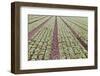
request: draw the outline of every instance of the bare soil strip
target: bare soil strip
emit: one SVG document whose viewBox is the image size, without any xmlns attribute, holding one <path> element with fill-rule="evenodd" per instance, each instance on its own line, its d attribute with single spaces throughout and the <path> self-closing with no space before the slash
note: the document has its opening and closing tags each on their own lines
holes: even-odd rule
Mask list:
<svg viewBox="0 0 100 76">
<path fill-rule="evenodd" d="M 57 17 L 55 17 L 55 24 L 53 34 L 52 44 L 51 49 L 50 59 L 60 59 L 60 56 L 58 43 L 58 30 L 57 21 Z"/>
</svg>

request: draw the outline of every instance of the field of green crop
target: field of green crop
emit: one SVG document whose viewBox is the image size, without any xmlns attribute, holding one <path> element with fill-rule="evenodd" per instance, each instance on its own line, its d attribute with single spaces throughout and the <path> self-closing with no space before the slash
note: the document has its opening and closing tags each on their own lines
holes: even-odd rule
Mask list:
<svg viewBox="0 0 100 76">
<path fill-rule="evenodd" d="M 86 17 L 69 16 L 57 16 L 35 15 L 28 15 L 28 60 L 47 60 L 64 59 L 83 59 L 88 57 L 88 26 L 88 18 Z"/>
</svg>

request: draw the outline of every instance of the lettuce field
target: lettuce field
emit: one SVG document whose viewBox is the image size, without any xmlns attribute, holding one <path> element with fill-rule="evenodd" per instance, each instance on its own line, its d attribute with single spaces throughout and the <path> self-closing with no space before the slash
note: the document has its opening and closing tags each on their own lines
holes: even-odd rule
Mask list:
<svg viewBox="0 0 100 76">
<path fill-rule="evenodd" d="M 28 60 L 48 60 L 65 59 L 83 59 L 88 58 L 88 19 L 87 17 L 71 16 L 54 16 L 38 15 L 30 15 L 32 14 L 28 15 Z"/>
</svg>

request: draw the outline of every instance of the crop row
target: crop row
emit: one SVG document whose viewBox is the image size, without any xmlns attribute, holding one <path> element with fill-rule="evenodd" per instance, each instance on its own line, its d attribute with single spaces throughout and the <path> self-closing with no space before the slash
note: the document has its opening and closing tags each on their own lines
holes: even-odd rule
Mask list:
<svg viewBox="0 0 100 76">
<path fill-rule="evenodd" d="M 73 19 L 63 18 L 67 23 L 69 26 L 70 24 L 70 26 L 79 36 L 87 45 L 88 39 L 88 28 L 87 28 L 81 24 L 72 20 Z"/>
<path fill-rule="evenodd" d="M 62 21 L 61 21 L 60 17 L 58 23 L 59 21 L 59 41 L 60 41 L 59 45 L 60 51 L 62 54 L 62 58 L 66 58 L 70 59 L 77 58 L 75 59 L 80 58 L 86 58 L 87 57 L 86 53 L 87 55 L 87 51 L 83 48 L 85 47 L 82 47 L 79 41 L 68 27 L 66 27 L 66 24 Z"/>
<path fill-rule="evenodd" d="M 54 22 L 54 18 L 52 16 L 52 20 L 51 18 L 48 22 L 47 21 L 41 29 L 40 27 L 40 30 L 33 36 L 32 40 L 29 41 L 29 56 L 28 54 L 29 58 L 29 59 L 36 60 L 40 60 L 49 59 L 50 57 L 51 43 L 52 38 L 51 40 L 52 36 L 52 30 L 54 25 L 52 25 L 55 24 L 53 22 Z M 49 23 L 52 22 L 54 24 Z M 38 36 L 35 36 L 36 35 Z"/>
</svg>

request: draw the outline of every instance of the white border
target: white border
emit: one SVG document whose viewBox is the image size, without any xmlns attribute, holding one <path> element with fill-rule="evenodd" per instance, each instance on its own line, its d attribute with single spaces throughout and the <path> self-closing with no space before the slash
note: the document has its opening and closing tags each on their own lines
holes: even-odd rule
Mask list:
<svg viewBox="0 0 100 76">
<path fill-rule="evenodd" d="M 20 10 L 20 16 L 21 18 L 20 23 L 21 21 L 20 26 L 20 41 L 21 39 L 20 44 L 20 68 L 21 70 L 30 69 L 35 69 L 50 68 L 64 67 L 68 67 L 83 66 L 87 66 L 94 65 L 94 11 L 78 10 L 66 9 L 62 9 L 48 8 L 32 7 L 21 7 Z M 88 19 L 88 59 L 74 59 L 60 60 L 56 60 L 40 61 L 27 61 L 28 59 L 27 60 L 28 56 L 28 53 L 27 55 L 28 49 L 27 51 L 28 47 L 27 48 L 28 44 L 28 41 L 27 43 L 28 38 L 27 34 L 28 32 L 28 28 L 27 30 L 28 25 L 26 24 L 28 23 L 27 20 L 28 22 L 27 18 L 28 20 L 27 15 L 30 14 L 45 15 L 52 15 L 67 16 L 84 16 L 86 17 L 87 15 Z"/>
</svg>

